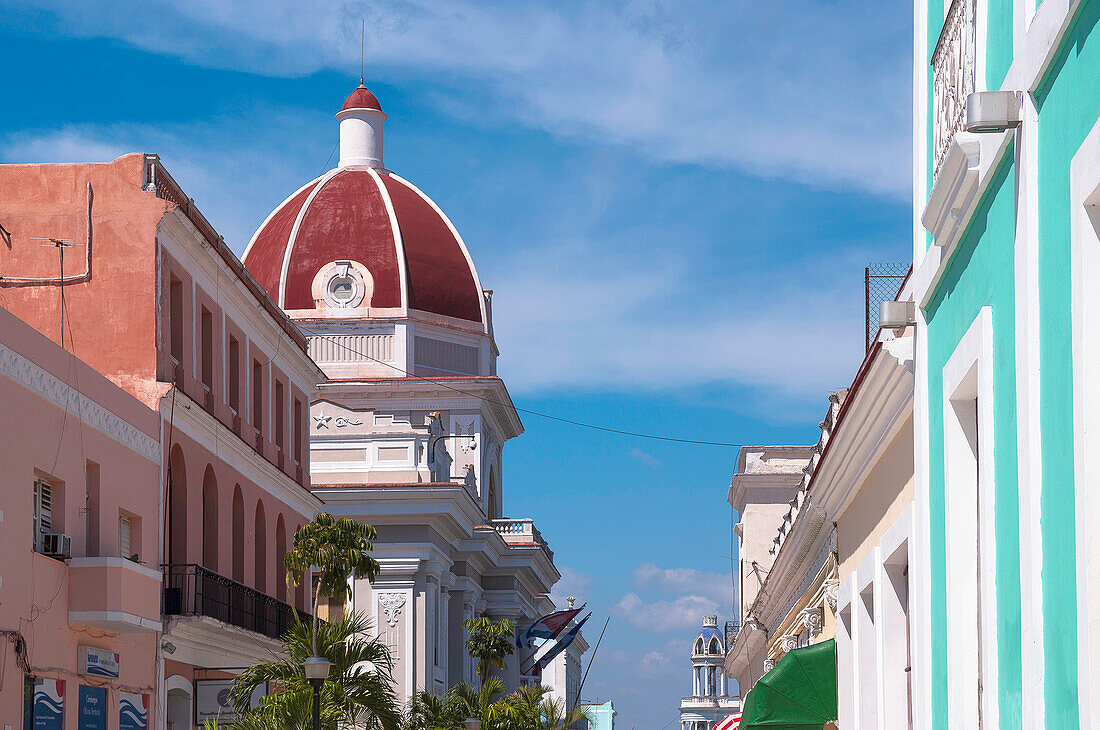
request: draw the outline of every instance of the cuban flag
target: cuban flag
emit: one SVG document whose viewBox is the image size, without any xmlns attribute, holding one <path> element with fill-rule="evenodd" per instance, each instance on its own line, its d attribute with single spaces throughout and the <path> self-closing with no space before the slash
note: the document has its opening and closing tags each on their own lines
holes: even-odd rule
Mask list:
<svg viewBox="0 0 1100 730">
<path fill-rule="evenodd" d="M 550 661 L 567 648 L 575 639 L 584 623 L 593 615 L 589 613 L 559 638 L 555 644 L 537 660 L 537 665 L 544 668 Z"/>
<path fill-rule="evenodd" d="M 584 609 L 584 605 L 578 608 L 553 612 L 538 619 L 517 636 L 516 644 L 518 648 L 532 648 L 534 639 L 539 638 L 549 640 L 557 637 L 568 624 Z"/>
</svg>

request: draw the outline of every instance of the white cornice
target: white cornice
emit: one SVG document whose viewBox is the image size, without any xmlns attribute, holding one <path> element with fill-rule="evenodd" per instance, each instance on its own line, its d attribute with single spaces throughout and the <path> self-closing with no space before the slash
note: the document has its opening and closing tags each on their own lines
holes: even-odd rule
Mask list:
<svg viewBox="0 0 1100 730">
<path fill-rule="evenodd" d="M 914 293 L 919 306 L 926 307 L 931 300 L 953 254 L 1013 137 L 1011 133 L 998 133 L 976 134 L 960 132 L 955 135 L 921 216 L 921 221 L 934 238 L 934 245 L 930 246 L 919 263 L 914 268 Z"/>
<path fill-rule="evenodd" d="M 6 345 L 0 342 L 0 373 L 59 408 L 75 415 L 83 422 L 146 459 L 160 465 L 161 451 L 159 441 L 53 375 Z"/>
<path fill-rule="evenodd" d="M 323 506 L 321 499 L 280 470 L 256 452 L 239 437 L 180 390 L 174 388 L 175 408 L 172 408 L 172 391 L 162 398 L 160 404 L 161 415 L 167 421 L 172 420 L 174 427 L 213 452 L 215 443 L 217 456 L 233 469 L 306 518 L 311 519 Z"/>
<path fill-rule="evenodd" d="M 855 497 L 866 478 L 912 413 L 913 407 L 914 378 L 911 359 L 905 359 L 907 342 L 911 358 L 912 337 L 895 340 L 888 349 L 885 344 L 874 359 L 857 391 L 849 396 L 843 420 L 833 431 L 827 455 L 814 474 L 810 489 L 814 502 L 824 509 L 829 520 L 835 522 Z"/>
</svg>

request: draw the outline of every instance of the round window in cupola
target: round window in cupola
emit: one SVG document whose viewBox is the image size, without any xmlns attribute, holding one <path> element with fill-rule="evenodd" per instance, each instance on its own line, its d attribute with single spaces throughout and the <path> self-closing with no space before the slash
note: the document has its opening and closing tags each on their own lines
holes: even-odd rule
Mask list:
<svg viewBox="0 0 1100 730">
<path fill-rule="evenodd" d="M 357 261 L 344 260 L 331 262 L 320 269 L 314 279 L 313 290 L 315 305 L 328 308 L 341 309 L 369 307 L 373 291 L 373 279 L 365 266 Z"/>
</svg>

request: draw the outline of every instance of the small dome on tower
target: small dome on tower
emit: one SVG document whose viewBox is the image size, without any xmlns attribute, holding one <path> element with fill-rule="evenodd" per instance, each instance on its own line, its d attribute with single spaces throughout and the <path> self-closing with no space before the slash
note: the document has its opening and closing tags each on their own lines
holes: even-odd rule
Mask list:
<svg viewBox="0 0 1100 730">
<path fill-rule="evenodd" d="M 341 111 L 345 111 L 353 109 L 368 109 L 378 111 L 382 111 L 380 104 L 374 94 L 367 89 L 361 80 L 360 84 L 347 98 L 343 104 Z"/>
<path fill-rule="evenodd" d="M 723 639 L 722 635 L 717 626 L 717 615 L 703 617 L 702 624 L 703 628 L 694 643 L 693 650 L 693 654 L 698 655 L 719 655 L 724 654 Z"/>
</svg>

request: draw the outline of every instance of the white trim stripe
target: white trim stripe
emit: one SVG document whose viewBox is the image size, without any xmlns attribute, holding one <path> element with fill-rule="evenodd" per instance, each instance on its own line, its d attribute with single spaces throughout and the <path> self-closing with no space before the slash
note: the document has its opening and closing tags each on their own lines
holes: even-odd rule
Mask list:
<svg viewBox="0 0 1100 730">
<path fill-rule="evenodd" d="M 0 344 L 0 373 L 58 407 L 78 417 L 80 421 L 94 428 L 153 463 L 160 463 L 160 445 L 157 440 L 121 418 L 105 407 L 94 401 L 5 345 Z"/>
</svg>

